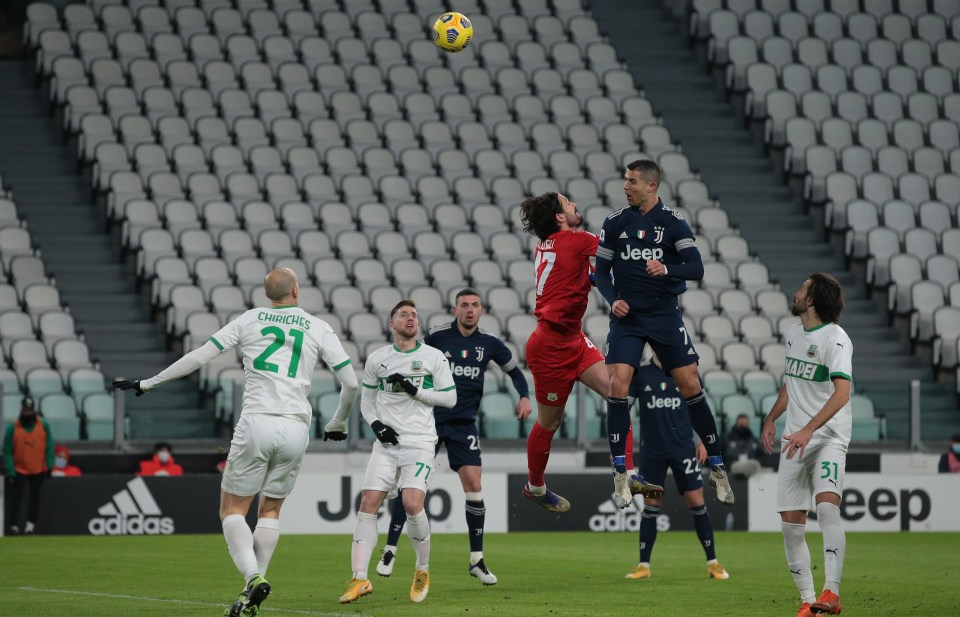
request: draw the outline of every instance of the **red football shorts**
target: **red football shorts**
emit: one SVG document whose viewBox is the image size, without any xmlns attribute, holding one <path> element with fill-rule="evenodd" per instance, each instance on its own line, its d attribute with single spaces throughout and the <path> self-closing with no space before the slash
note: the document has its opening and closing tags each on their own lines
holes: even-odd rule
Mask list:
<svg viewBox="0 0 960 617">
<path fill-rule="evenodd" d="M 526 358 L 534 380 L 535 397 L 538 403 L 547 406 L 564 407 L 574 384 L 589 367 L 604 360 L 603 355 L 582 331 L 576 330 L 571 337 L 570 330 L 562 330 L 545 322 L 540 322 L 528 340 L 526 348 Z"/>
</svg>

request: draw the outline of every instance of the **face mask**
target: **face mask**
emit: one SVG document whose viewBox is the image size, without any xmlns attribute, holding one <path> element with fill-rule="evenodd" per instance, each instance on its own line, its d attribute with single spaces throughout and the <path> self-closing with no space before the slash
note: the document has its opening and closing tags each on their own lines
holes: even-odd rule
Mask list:
<svg viewBox="0 0 960 617">
<path fill-rule="evenodd" d="M 165 451 L 160 451 L 157 455 L 158 459 L 161 463 L 165 464 L 169 461 L 171 456 L 169 452 L 164 450 Z"/>
<path fill-rule="evenodd" d="M 55 457 L 55 467 L 59 468 L 63 468 L 67 466 L 68 462 L 68 460 L 64 457 Z"/>
<path fill-rule="evenodd" d="M 960 443 L 957 443 L 952 445 L 952 449 L 955 454 L 959 456 L 960 456 Z"/>
<path fill-rule="evenodd" d="M 31 413 L 32 414 L 20 414 L 20 422 L 22 426 L 26 427 L 30 427 L 34 425 L 36 421 L 36 415 Z"/>
</svg>

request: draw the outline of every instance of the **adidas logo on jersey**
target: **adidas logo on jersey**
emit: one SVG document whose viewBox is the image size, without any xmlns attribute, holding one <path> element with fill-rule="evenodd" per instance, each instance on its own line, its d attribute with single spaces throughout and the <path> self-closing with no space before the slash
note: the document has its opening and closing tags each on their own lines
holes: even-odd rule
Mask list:
<svg viewBox="0 0 960 617">
<path fill-rule="evenodd" d="M 621 232 L 620 236 L 617 238 L 622 239 L 627 239 L 628 237 L 628 236 L 625 231 L 623 232 Z"/>
<path fill-rule="evenodd" d="M 164 516 L 142 477 L 138 477 L 129 481 L 124 489 L 115 494 L 112 500 L 99 508 L 98 512 L 101 516 L 92 518 L 88 524 L 88 529 L 92 535 L 168 535 L 174 533 L 174 519 Z"/>
<path fill-rule="evenodd" d="M 597 508 L 597 513 L 591 516 L 588 522 L 590 530 L 596 532 L 630 531 L 637 532 L 640 526 L 642 506 L 638 507 L 622 509 L 618 509 L 611 498 L 601 503 Z M 660 513 L 657 517 L 657 530 L 663 532 L 668 531 L 670 527 L 670 521 L 669 516 Z M 636 507 L 639 502 L 633 503 Z"/>
</svg>

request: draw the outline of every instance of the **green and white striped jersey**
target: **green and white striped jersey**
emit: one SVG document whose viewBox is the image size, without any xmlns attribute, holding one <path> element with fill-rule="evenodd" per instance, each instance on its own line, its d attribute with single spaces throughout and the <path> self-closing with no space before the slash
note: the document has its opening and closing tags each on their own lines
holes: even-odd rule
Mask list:
<svg viewBox="0 0 960 617">
<path fill-rule="evenodd" d="M 853 346 L 846 332 L 837 324 L 825 323 L 805 331 L 800 323 L 788 328 L 785 336 L 786 350 L 786 367 L 784 373 L 784 381 L 789 399 L 787 408 L 785 434 L 791 434 L 803 428 L 824 406 L 834 391 L 832 380 L 836 376 L 852 381 L 852 364 Z M 823 426 L 814 432 L 811 443 L 818 444 L 830 442 L 849 446 L 852 426 L 851 405 L 849 401 Z"/>
<path fill-rule="evenodd" d="M 269 308 L 255 308 L 247 311 L 226 325 L 211 337 L 210 341 L 222 350 L 239 347 L 245 372 L 245 389 L 242 405 L 242 413 L 271 414 L 291 416 L 310 424 L 312 411 L 308 398 L 314 368 L 320 358 L 333 370 L 340 369 L 351 362 L 336 334 L 328 324 L 294 305 Z"/>
</svg>

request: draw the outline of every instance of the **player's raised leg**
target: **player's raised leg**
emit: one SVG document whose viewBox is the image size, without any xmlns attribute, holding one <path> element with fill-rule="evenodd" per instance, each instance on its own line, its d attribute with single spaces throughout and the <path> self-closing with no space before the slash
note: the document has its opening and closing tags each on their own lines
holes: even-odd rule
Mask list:
<svg viewBox="0 0 960 617">
<path fill-rule="evenodd" d="M 405 525 L 407 518 L 406 512 L 403 506 L 401 490 L 398 496 L 390 501 L 389 509 L 391 516 L 386 543 L 377 565 L 376 570 L 379 575 L 385 577 L 389 577 L 392 573 L 396 557 L 399 539 Z"/>
<path fill-rule="evenodd" d="M 670 371 L 689 409 L 691 424 L 706 448 L 709 456 L 708 461 L 711 471 L 709 483 L 716 491 L 718 500 L 726 504 L 734 504 L 735 498 L 722 458 L 720 441 L 716 422 L 701 385 L 696 362 L 675 368 Z"/>
<path fill-rule="evenodd" d="M 629 386 L 634 370 L 632 365 L 621 363 L 608 363 L 606 367 L 609 378 L 609 389 L 607 399 L 607 421 L 609 445 L 614 469 L 614 503 L 622 509 L 632 503 L 633 495 L 630 489 L 630 476 L 627 469 L 626 454 L 626 447 L 630 425 L 628 396 Z"/>
<path fill-rule="evenodd" d="M 559 428 L 564 408 L 541 404 L 538 400 L 537 406 L 538 416 L 528 436 L 527 445 L 528 473 L 528 481 L 523 490 L 524 496 L 551 512 L 567 512 L 570 508 L 570 502 L 556 493 L 547 489 L 545 481 L 545 471 L 549 457 L 553 436 Z"/>
</svg>

